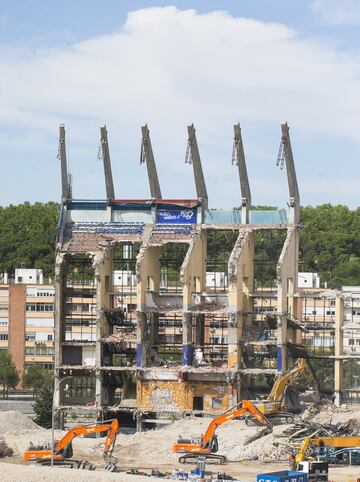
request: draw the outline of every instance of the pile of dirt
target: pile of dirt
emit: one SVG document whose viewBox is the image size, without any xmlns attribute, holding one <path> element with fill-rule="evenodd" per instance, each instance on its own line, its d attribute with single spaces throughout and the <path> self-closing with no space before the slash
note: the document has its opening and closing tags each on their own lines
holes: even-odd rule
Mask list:
<svg viewBox="0 0 360 482">
<path fill-rule="evenodd" d="M 172 453 L 172 445 L 180 438 L 188 439 L 194 437 L 199 437 L 206 429 L 210 421 L 210 418 L 187 418 L 175 422 L 164 428 L 130 435 L 120 435 L 114 453 L 119 459 L 136 464 L 146 463 L 150 452 L 152 462 L 158 461 L 160 463 L 165 461 L 172 462 L 178 460 L 179 454 Z M 219 427 L 216 433 L 218 437 L 219 447 L 219 453 L 225 455 L 229 461 L 260 460 L 285 460 L 287 456 L 287 443 L 281 440 L 282 431 L 290 426 L 286 425 L 275 427 L 272 433 L 245 445 L 245 440 L 263 428 L 254 426 L 248 427 L 243 420 L 234 420 Z"/>
<path fill-rule="evenodd" d="M 0 412 L 0 434 L 7 446 L 13 450 L 15 454 L 22 454 L 22 452 L 28 448 L 30 441 L 36 444 L 40 444 L 51 439 L 50 432 L 49 431 L 39 426 L 23 413 L 16 411 L 8 411 L 6 412 Z"/>
</svg>

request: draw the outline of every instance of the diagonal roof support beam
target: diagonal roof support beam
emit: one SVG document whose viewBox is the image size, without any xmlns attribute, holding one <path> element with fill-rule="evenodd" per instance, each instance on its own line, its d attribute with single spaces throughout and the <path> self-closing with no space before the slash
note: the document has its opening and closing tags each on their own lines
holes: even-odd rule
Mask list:
<svg viewBox="0 0 360 482">
<path fill-rule="evenodd" d="M 100 128 L 101 138 L 101 144 L 102 156 L 104 168 L 105 181 L 106 189 L 106 196 L 108 200 L 115 199 L 115 195 L 113 181 L 111 166 L 109 149 L 107 133 L 106 124 Z"/>
<path fill-rule="evenodd" d="M 142 136 L 140 163 L 144 163 L 146 161 L 149 182 L 151 195 L 152 199 L 162 199 L 161 191 L 153 152 L 150 138 L 149 131 L 147 124 L 143 125 L 145 126 L 141 126 Z"/>
<path fill-rule="evenodd" d="M 201 200 L 203 209 L 208 209 L 208 196 L 204 177 L 202 167 L 198 146 L 195 131 L 194 125 L 192 124 L 187 127 L 188 131 L 188 139 L 187 162 L 192 163 L 197 193 L 197 197 Z"/>
<path fill-rule="evenodd" d="M 59 130 L 59 140 L 58 157 L 61 162 L 61 172 L 62 194 L 61 200 L 64 205 L 71 197 L 71 188 L 69 180 L 69 176 L 67 168 L 67 157 L 66 153 L 65 132 L 65 125 L 60 123 Z"/>
<path fill-rule="evenodd" d="M 281 141 L 283 146 L 288 182 L 290 199 L 290 218 L 289 220 L 291 224 L 298 224 L 300 221 L 300 198 L 295 167 L 292 150 L 289 132 L 289 128 L 287 123 L 283 123 L 285 124 L 281 124 L 282 137 Z"/>
<path fill-rule="evenodd" d="M 249 214 L 251 207 L 251 192 L 248 177 L 246 164 L 241 132 L 240 123 L 234 125 L 234 136 L 233 157 L 233 161 L 238 167 L 240 183 L 242 203 L 242 224 L 249 224 Z"/>
</svg>

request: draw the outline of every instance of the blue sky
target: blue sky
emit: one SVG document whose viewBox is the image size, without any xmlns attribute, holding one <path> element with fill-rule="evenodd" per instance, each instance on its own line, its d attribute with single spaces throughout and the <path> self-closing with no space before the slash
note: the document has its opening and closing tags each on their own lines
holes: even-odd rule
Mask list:
<svg viewBox="0 0 360 482">
<path fill-rule="evenodd" d="M 122 1 L 98 0 L 14 2 L 0 0 L 0 152 L 1 176 L 0 205 L 29 201 L 60 200 L 60 175 L 57 154 L 58 124 L 64 121 L 67 131 L 70 169 L 73 176 L 73 191 L 76 198 L 103 198 L 105 190 L 101 162 L 97 160 L 100 124 L 107 123 L 116 194 L 118 198 L 147 197 L 149 193 L 145 167 L 139 165 L 140 125 L 148 122 L 164 197 L 194 197 L 195 191 L 191 168 L 184 164 L 186 144 L 186 124 L 195 123 L 211 206 L 227 208 L 240 204 L 240 195 L 236 169 L 231 165 L 232 125 L 240 120 L 254 204 L 285 205 L 288 197 L 285 173 L 275 166 L 280 139 L 280 123 L 287 119 L 290 129 L 302 204 L 341 203 L 357 208 L 360 176 L 360 51 L 360 3 L 356 0 L 301 0 L 177 1 Z"/>
</svg>

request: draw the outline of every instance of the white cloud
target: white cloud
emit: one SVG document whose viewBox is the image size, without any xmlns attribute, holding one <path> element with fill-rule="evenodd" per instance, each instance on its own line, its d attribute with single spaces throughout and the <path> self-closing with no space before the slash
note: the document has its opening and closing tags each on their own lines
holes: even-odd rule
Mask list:
<svg viewBox="0 0 360 482">
<path fill-rule="evenodd" d="M 97 184 L 85 167 L 96 158 L 99 124 L 107 121 L 112 149 L 121 160 L 138 159 L 140 123 L 148 121 L 151 131 L 154 150 L 162 170 L 160 178 L 166 186 L 166 194 L 193 195 L 194 189 L 188 168 L 183 166 L 187 123 L 194 122 L 197 128 L 210 193 L 221 194 L 226 205 L 233 205 L 239 197 L 238 184 L 229 165 L 232 137 L 231 125 L 240 119 L 243 129 L 245 146 L 249 159 L 257 154 L 270 148 L 259 139 L 259 145 L 246 144 L 246 126 L 258 123 L 273 124 L 278 130 L 270 151 L 275 160 L 280 134 L 279 123 L 285 119 L 300 132 L 316 132 L 335 137 L 343 137 L 360 142 L 358 120 L 360 116 L 360 63 L 358 58 L 345 56 L 314 40 L 301 38 L 296 32 L 284 25 L 234 17 L 222 11 L 199 15 L 193 10 L 180 11 L 174 7 L 141 9 L 129 14 L 126 23 L 119 32 L 92 38 L 65 49 L 32 51 L 10 51 L 4 48 L 0 52 L 0 126 L 11 130 L 17 141 L 18 129 L 27 132 L 41 131 L 52 137 L 56 151 L 56 127 L 62 120 L 71 126 L 72 144 L 78 146 L 79 162 L 75 180 L 83 188 Z M 144 195 L 146 176 L 143 170 L 140 181 L 137 170 L 132 182 L 122 187 L 126 195 Z M 114 173 L 122 179 L 127 166 L 114 165 Z M 92 160 L 79 154 L 82 149 L 95 151 Z M 259 160 L 251 167 L 260 178 L 262 168 Z M 225 176 L 232 175 L 233 191 L 229 187 Z M 218 166 L 227 164 L 219 173 Z M 101 172 L 97 164 L 93 169 Z M 19 142 L 26 142 L 27 136 Z"/>
<path fill-rule="evenodd" d="M 360 23 L 360 2 L 357 0 L 310 0 L 310 5 L 314 12 L 318 14 L 327 22 L 333 25 L 337 25 L 356 24 Z"/>
</svg>

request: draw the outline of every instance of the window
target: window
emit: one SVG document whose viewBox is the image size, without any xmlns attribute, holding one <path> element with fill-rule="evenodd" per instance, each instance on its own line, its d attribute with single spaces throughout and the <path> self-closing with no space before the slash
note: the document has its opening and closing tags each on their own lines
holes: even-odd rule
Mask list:
<svg viewBox="0 0 360 482">
<path fill-rule="evenodd" d="M 23 278 L 19 276 L 18 279 L 18 283 L 22 283 Z M 30 278 L 31 278 L 31 277 L 30 276 Z"/>
<path fill-rule="evenodd" d="M 8 339 L 8 334 L 6 333 L 0 333 L 0 341 L 7 341 Z"/>
<path fill-rule="evenodd" d="M 8 326 L 8 320 L 6 319 L 0 319 L 0 326 Z"/>
<path fill-rule="evenodd" d="M 221 398 L 216 397 L 212 397 L 212 408 L 215 409 L 222 409 L 222 402 Z"/>
<path fill-rule="evenodd" d="M 200 397 L 197 396 L 193 397 L 193 410 L 203 410 L 203 397 Z"/>
<path fill-rule="evenodd" d="M 48 334 L 47 337 L 47 339 L 48 341 L 52 341 L 53 339 L 53 335 L 52 334 Z"/>
<path fill-rule="evenodd" d="M 27 303 L 26 306 L 26 311 L 47 312 L 53 312 L 54 310 L 54 306 L 53 304 L 41 303 Z"/>
<path fill-rule="evenodd" d="M 349 346 L 353 346 L 354 344 L 354 339 L 352 339 L 350 338 L 348 342 Z"/>
</svg>

